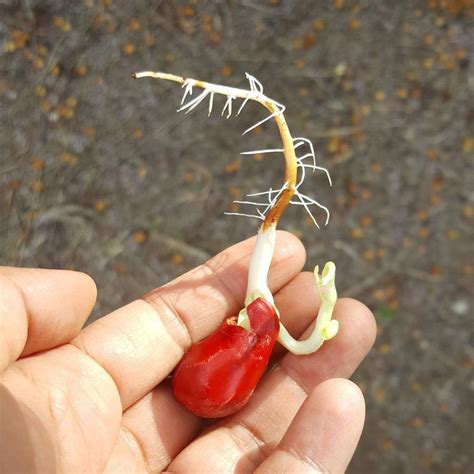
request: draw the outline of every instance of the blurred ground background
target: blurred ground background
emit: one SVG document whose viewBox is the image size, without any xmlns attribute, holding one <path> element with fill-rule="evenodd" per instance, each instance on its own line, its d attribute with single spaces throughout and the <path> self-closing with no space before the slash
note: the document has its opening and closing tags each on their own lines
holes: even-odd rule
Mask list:
<svg viewBox="0 0 474 474">
<path fill-rule="evenodd" d="M 262 80 L 266 94 L 287 105 L 287 119 L 293 134 L 313 139 L 320 163 L 330 169 L 335 184 L 330 190 L 322 176 L 311 178 L 309 190 L 333 211 L 330 225 L 318 232 L 303 213 L 290 208 L 281 225 L 301 237 L 308 251 L 308 269 L 331 258 L 338 264 L 340 294 L 361 298 L 375 311 L 380 328 L 375 348 L 354 378 L 365 392 L 369 413 L 363 438 L 349 472 L 356 473 L 472 473 L 473 454 L 472 303 L 470 293 L 474 271 L 472 252 L 474 121 L 474 6 L 471 0 L 329 1 L 251 1 L 0 0 L 0 264 L 79 269 L 92 275 L 100 288 L 94 318 L 169 280 L 231 244 L 253 234 L 257 224 L 246 219 L 225 217 L 222 212 L 236 209 L 231 200 L 281 184 L 282 163 L 271 156 L 239 157 L 240 151 L 274 146 L 277 139 L 272 124 L 242 138 L 240 134 L 262 111 L 250 104 L 239 119 L 222 120 L 217 110 L 208 120 L 204 105 L 188 118 L 174 113 L 182 94 L 177 86 L 150 80 L 132 81 L 132 70 L 157 69 L 245 88 L 245 70 Z"/>
</svg>

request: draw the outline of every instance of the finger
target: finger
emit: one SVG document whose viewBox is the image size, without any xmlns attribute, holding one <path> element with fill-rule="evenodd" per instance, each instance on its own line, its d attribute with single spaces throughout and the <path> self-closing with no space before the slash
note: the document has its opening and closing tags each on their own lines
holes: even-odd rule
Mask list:
<svg viewBox="0 0 474 474">
<path fill-rule="evenodd" d="M 281 472 L 316 472 L 339 473 L 345 472 L 357 446 L 363 427 L 365 415 L 365 405 L 363 396 L 359 388 L 350 381 L 343 379 L 333 379 L 320 384 L 311 394 L 303 404 L 277 448 L 258 468 L 255 472 L 259 474 Z"/>
<path fill-rule="evenodd" d="M 203 265 L 161 288 L 153 291 L 142 300 L 136 301 L 99 320 L 82 331 L 73 343 L 103 366 L 112 377 L 117 385 L 125 409 L 142 397 L 167 376 L 193 341 L 200 340 L 218 326 L 223 319 L 237 313 L 243 305 L 249 261 L 255 242 L 253 238 L 229 248 Z M 301 243 L 289 233 L 279 232 L 277 236 L 277 244 L 269 276 L 269 286 L 275 292 L 295 276 L 304 264 L 305 254 Z"/>
<path fill-rule="evenodd" d="M 0 374 L 11 363 L 21 356 L 48 349 L 68 342 L 77 335 L 91 311 L 96 299 L 96 287 L 92 279 L 83 273 L 59 270 L 27 269 L 8 267 L 0 267 Z"/>
<path fill-rule="evenodd" d="M 372 314 L 364 305 L 354 300 L 342 299 L 337 302 L 335 309 L 335 318 L 339 320 L 340 326 L 339 334 L 314 354 L 306 356 L 295 356 L 288 353 L 275 368 L 268 374 L 257 388 L 246 407 L 235 415 L 223 421 L 180 453 L 171 466 L 172 470 L 180 470 L 192 460 L 201 459 L 200 463 L 195 465 L 197 470 L 208 471 L 219 469 L 231 471 L 237 469 L 252 472 L 279 443 L 295 415 L 307 396 L 317 385 L 330 378 L 339 377 L 349 377 L 360 363 L 374 342 L 375 326 Z M 305 297 L 294 289 L 294 301 L 300 301 Z M 219 452 L 214 454 L 213 446 L 219 446 Z M 314 311 L 304 319 L 314 318 Z"/>
<path fill-rule="evenodd" d="M 172 396 L 169 382 L 162 383 L 123 414 L 122 430 L 127 437 L 134 442 L 129 444 L 135 452 L 135 457 L 143 460 L 151 472 L 161 472 L 182 449 L 193 440 L 202 427 L 202 420 L 183 408 Z"/>
</svg>

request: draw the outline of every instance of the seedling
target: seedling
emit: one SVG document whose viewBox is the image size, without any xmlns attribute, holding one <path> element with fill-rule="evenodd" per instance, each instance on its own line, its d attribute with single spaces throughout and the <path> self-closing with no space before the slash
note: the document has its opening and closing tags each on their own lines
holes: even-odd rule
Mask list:
<svg viewBox="0 0 474 474">
<path fill-rule="evenodd" d="M 255 213 L 226 213 L 232 215 L 256 218 L 262 221 L 250 263 L 245 305 L 237 317 L 227 319 L 214 334 L 192 346 L 175 370 L 173 385 L 175 397 L 184 405 L 199 416 L 214 418 L 229 415 L 242 407 L 251 395 L 267 364 L 276 339 L 291 353 L 301 355 L 309 354 L 318 350 L 326 340 L 333 338 L 338 333 L 338 322 L 331 319 L 337 296 L 335 285 L 335 263 L 327 262 L 320 275 L 318 265 L 314 271 L 316 291 L 320 294 L 321 304 L 312 334 L 301 342 L 292 337 L 279 319 L 279 313 L 267 283 L 267 277 L 274 251 L 277 224 L 288 205 L 303 206 L 318 229 L 319 223 L 312 209 L 320 209 L 324 214 L 324 226 L 329 222 L 329 210 L 315 199 L 302 193 L 301 188 L 309 171 L 319 171 L 325 174 L 331 186 L 331 179 L 328 171 L 317 164 L 313 144 L 307 139 L 302 137 L 292 138 L 284 115 L 285 106 L 266 96 L 261 83 L 250 74 L 245 74 L 249 84 L 249 89 L 240 89 L 159 72 L 146 71 L 133 74 L 136 79 L 148 77 L 176 82 L 182 85 L 184 92 L 178 112 L 184 111 L 187 115 L 208 98 L 208 116 L 213 112 L 215 94 L 226 97 L 221 114 L 228 119 L 232 116 L 235 102 L 241 100 L 236 115 L 241 113 L 249 101 L 256 101 L 269 111 L 269 115 L 244 131 L 243 136 L 272 118 L 277 125 L 281 140 L 281 147 L 243 152 L 244 155 L 263 153 L 281 153 L 285 161 L 285 172 L 283 184 L 277 189 L 270 189 L 262 192 L 247 194 L 247 199 L 234 202 L 254 207 Z M 201 90 L 198 95 L 194 95 L 195 88 Z"/>
</svg>

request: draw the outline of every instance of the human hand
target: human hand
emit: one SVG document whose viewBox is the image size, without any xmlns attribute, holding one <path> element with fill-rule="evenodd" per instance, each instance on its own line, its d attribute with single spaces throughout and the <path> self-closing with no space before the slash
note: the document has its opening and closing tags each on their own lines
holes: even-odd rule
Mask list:
<svg viewBox="0 0 474 474">
<path fill-rule="evenodd" d="M 1 473 L 48 472 L 154 472 L 163 470 L 189 472 L 344 472 L 356 447 L 364 422 L 364 405 L 362 393 L 353 383 L 337 377 L 350 377 L 374 342 L 375 324 L 370 311 L 359 302 L 342 298 L 336 304 L 335 317 L 340 323 L 340 333 L 315 354 L 304 356 L 289 355 L 279 346 L 275 351 L 275 366 L 261 381 L 247 405 L 235 415 L 213 422 L 195 417 L 174 400 L 167 377 L 190 345 L 213 331 L 224 318 L 236 314 L 241 308 L 245 293 L 247 270 L 254 239 L 249 239 L 230 248 L 185 275 L 81 329 L 95 302 L 96 290 L 93 281 L 83 274 L 70 271 L 0 268 L 0 469 Z M 295 335 L 302 334 L 317 313 L 318 303 L 312 273 L 301 272 L 305 258 L 303 246 L 289 234 L 280 231 L 268 281 L 286 327 Z"/>
</svg>

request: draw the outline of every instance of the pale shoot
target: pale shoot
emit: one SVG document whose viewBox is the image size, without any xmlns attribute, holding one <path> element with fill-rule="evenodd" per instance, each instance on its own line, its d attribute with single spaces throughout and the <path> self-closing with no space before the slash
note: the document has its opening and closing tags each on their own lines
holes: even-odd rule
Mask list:
<svg viewBox="0 0 474 474">
<path fill-rule="evenodd" d="M 337 334 L 339 326 L 338 321 L 331 319 L 337 298 L 337 293 L 335 285 L 335 264 L 332 262 L 327 262 L 321 275 L 319 275 L 319 267 L 316 266 L 314 272 L 316 288 L 320 296 L 320 307 L 314 328 L 311 334 L 307 339 L 300 341 L 293 338 L 282 324 L 280 324 L 280 330 L 278 338 L 279 342 L 287 349 L 295 355 L 304 355 L 313 353 L 320 348 L 325 341 L 331 339 Z"/>
</svg>

